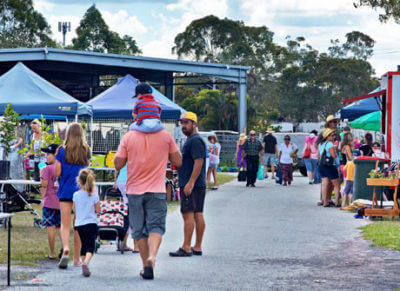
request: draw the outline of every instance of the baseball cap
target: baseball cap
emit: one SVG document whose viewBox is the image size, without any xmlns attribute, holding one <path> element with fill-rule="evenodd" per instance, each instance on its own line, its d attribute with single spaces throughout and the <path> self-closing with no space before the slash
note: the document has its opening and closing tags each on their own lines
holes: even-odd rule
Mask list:
<svg viewBox="0 0 400 291">
<path fill-rule="evenodd" d="M 133 97 L 137 97 L 139 93 L 140 94 L 149 94 L 153 92 L 152 88 L 148 83 L 144 82 L 138 84 L 135 89 L 135 96 Z"/>
<path fill-rule="evenodd" d="M 197 123 L 197 115 L 195 113 L 191 112 L 187 112 L 183 114 L 179 120 L 181 121 L 184 120 L 190 120 Z"/>
<path fill-rule="evenodd" d="M 43 148 L 41 148 L 41 151 L 46 153 L 55 154 L 59 146 L 58 144 L 52 144 L 47 147 Z"/>
</svg>

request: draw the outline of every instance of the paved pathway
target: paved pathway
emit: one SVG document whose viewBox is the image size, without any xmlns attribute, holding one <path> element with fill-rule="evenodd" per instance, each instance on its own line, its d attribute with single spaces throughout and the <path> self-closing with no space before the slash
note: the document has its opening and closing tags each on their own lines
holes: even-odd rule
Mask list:
<svg viewBox="0 0 400 291">
<path fill-rule="evenodd" d="M 308 185 L 305 178 L 296 177 L 295 183 L 290 187 L 279 186 L 270 180 L 258 182 L 256 188 L 246 188 L 243 183 L 232 182 L 209 194 L 206 199 L 205 215 L 207 224 L 204 246 L 204 257 L 170 258 L 167 253 L 180 247 L 182 236 L 182 221 L 179 211 L 168 214 L 167 231 L 159 253 L 154 281 L 144 281 L 139 277 L 140 263 L 139 256 L 134 254 L 120 254 L 115 251 L 115 246 L 103 246 L 93 260 L 91 266 L 92 278 L 83 278 L 80 273 L 80 268 L 69 267 L 66 271 L 55 268 L 37 276 L 36 282 L 30 281 L 21 286 L 14 287 L 15 290 L 122 290 L 126 289 L 145 290 L 344 290 L 391 290 L 400 285 L 400 252 L 388 251 L 368 246 L 368 242 L 362 240 L 358 227 L 365 225 L 368 221 L 354 219 L 352 214 L 333 208 L 326 208 L 315 206 L 319 196 L 319 185 Z"/>
</svg>

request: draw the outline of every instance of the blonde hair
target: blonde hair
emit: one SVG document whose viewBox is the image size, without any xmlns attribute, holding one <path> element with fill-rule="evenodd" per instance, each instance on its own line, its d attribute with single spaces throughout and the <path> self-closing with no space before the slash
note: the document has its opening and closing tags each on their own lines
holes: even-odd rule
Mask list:
<svg viewBox="0 0 400 291">
<path fill-rule="evenodd" d="M 87 192 L 89 196 L 91 196 L 95 188 L 95 176 L 94 172 L 86 168 L 81 170 L 80 171 L 78 177 L 78 183 L 83 187 L 81 188 Z"/>
<path fill-rule="evenodd" d="M 351 134 L 353 133 L 347 132 L 345 134 L 344 132 L 342 143 L 341 141 L 341 146 L 340 150 L 343 151 L 343 148 L 347 145 L 349 145 L 352 150 L 353 135 Z"/>
<path fill-rule="evenodd" d="M 77 165 L 88 165 L 89 161 L 90 152 L 90 148 L 86 141 L 84 136 L 84 132 L 82 126 L 78 123 L 72 123 L 67 129 L 65 141 L 63 146 L 65 150 L 65 158 L 67 163 Z"/>
</svg>

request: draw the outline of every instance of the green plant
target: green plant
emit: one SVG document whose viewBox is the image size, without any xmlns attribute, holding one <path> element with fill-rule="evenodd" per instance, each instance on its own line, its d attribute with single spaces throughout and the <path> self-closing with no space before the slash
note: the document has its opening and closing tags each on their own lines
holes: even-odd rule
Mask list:
<svg viewBox="0 0 400 291">
<path fill-rule="evenodd" d="M 19 117 L 18 113 L 16 113 L 11 105 L 12 104 L 7 104 L 7 106 L 4 111 L 3 118 L 0 122 L 0 142 L 4 148 L 4 152 L 2 159 L 6 160 L 8 155 L 11 151 L 11 147 L 12 147 L 11 143 L 13 139 L 15 139 L 16 135 L 15 134 L 15 127 L 16 129 L 19 121 Z"/>
<path fill-rule="evenodd" d="M 42 147 L 47 147 L 52 144 L 56 144 L 61 145 L 63 142 L 58 133 L 59 132 L 53 133 L 51 133 L 51 126 L 47 124 L 46 123 L 46 119 L 41 114 L 41 119 L 40 119 L 42 131 L 42 138 L 43 142 Z M 23 155 L 29 152 L 32 146 L 31 144 L 25 144 L 24 148 L 23 148 L 17 152 Z M 39 152 L 37 152 L 33 151 L 32 154 L 39 154 Z"/>
</svg>

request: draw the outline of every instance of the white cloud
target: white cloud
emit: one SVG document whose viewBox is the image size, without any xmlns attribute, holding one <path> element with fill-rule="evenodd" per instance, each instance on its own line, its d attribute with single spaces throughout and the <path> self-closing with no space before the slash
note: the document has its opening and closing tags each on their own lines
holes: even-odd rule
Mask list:
<svg viewBox="0 0 400 291">
<path fill-rule="evenodd" d="M 43 14 L 53 11 L 56 5 L 45 0 L 35 0 L 33 3 L 35 9 Z"/>
<path fill-rule="evenodd" d="M 120 10 L 114 14 L 113 14 L 108 11 L 100 11 L 105 21 L 112 31 L 118 32 L 121 36 L 126 35 L 137 36 L 135 35 L 145 34 L 148 30 L 144 24 L 135 16 L 130 16 L 126 10 Z"/>
<path fill-rule="evenodd" d="M 178 2 L 167 5 L 167 10 L 172 11 L 182 11 L 186 13 L 189 13 L 203 16 L 207 15 L 212 14 L 219 17 L 225 17 L 228 9 L 228 5 L 227 0 L 221 0 L 217 1 L 213 0 L 178 0 Z"/>
</svg>

